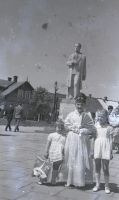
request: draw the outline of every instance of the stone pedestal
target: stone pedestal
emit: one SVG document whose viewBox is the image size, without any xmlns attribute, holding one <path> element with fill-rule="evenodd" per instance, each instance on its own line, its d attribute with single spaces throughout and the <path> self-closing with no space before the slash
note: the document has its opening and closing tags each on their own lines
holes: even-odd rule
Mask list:
<svg viewBox="0 0 119 200">
<path fill-rule="evenodd" d="M 75 106 L 75 100 L 69 99 L 62 99 L 61 104 L 60 102 L 59 116 L 60 118 L 65 119 L 68 114 L 76 109 Z M 91 116 L 91 114 L 95 114 L 95 113 L 99 108 L 99 110 L 103 108 L 99 101 L 95 98 L 93 98 L 87 97 L 87 98 L 84 111 L 90 114 Z"/>
<path fill-rule="evenodd" d="M 62 99 L 61 103 L 60 104 L 59 114 L 59 118 L 65 119 L 67 115 L 71 112 L 75 110 L 75 101 L 74 100 L 66 99 Z"/>
</svg>

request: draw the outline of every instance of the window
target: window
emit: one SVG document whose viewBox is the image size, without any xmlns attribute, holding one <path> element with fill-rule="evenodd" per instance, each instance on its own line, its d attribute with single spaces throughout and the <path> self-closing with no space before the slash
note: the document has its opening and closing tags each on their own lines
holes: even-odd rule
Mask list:
<svg viewBox="0 0 119 200">
<path fill-rule="evenodd" d="M 17 94 L 18 98 L 24 98 L 24 91 L 21 89 L 18 90 L 18 96 Z"/>
<path fill-rule="evenodd" d="M 25 91 L 25 99 L 30 99 L 31 97 L 31 91 Z"/>
</svg>

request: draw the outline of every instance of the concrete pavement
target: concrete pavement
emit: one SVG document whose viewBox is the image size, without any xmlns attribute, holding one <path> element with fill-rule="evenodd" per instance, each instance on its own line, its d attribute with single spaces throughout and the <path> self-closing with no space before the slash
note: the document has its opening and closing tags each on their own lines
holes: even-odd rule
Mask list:
<svg viewBox="0 0 119 200">
<path fill-rule="evenodd" d="M 113 159 L 110 163 L 110 180 L 111 194 L 107 195 L 104 193 L 103 176 L 102 179 L 102 188 L 99 192 L 93 193 L 91 187 L 84 188 L 86 190 L 81 190 L 73 188 L 72 189 L 68 189 L 61 185 L 59 186 L 41 186 L 37 184 L 37 178 L 32 177 L 32 171 L 36 156 L 37 155 L 42 155 L 44 152 L 44 148 L 46 141 L 48 129 L 46 131 L 45 127 L 21 127 L 19 132 L 14 132 L 4 131 L 4 126 L 0 126 L 0 200 L 42 200 L 46 199 L 51 200 L 114 200 L 119 199 L 119 154 L 115 154 Z"/>
</svg>

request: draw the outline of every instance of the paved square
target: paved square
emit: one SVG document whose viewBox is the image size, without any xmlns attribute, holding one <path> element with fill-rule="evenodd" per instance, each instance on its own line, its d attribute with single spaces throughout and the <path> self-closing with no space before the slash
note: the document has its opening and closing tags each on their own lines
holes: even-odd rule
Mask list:
<svg viewBox="0 0 119 200">
<path fill-rule="evenodd" d="M 41 186 L 37 184 L 37 178 L 32 177 L 32 171 L 36 156 L 44 154 L 44 148 L 46 143 L 46 139 L 48 135 L 45 131 L 45 126 L 44 128 L 34 127 L 20 127 L 20 132 L 15 132 L 4 131 L 4 126 L 0 126 L 0 200 L 42 200 L 46 199 L 51 200 L 114 200 L 119 199 L 119 154 L 114 154 L 114 158 L 110 163 L 110 178 L 111 194 L 107 195 L 104 192 L 103 188 L 103 184 L 102 185 L 102 190 L 96 193 L 92 193 L 92 188 L 87 187 L 85 190 L 73 189 L 67 189 L 62 186 Z M 103 183 L 103 176 L 102 177 L 102 183 Z"/>
</svg>

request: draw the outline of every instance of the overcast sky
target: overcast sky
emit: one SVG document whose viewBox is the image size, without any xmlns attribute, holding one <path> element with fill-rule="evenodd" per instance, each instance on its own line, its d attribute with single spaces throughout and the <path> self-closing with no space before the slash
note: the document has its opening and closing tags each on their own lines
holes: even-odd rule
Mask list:
<svg viewBox="0 0 119 200">
<path fill-rule="evenodd" d="M 112 99 L 119 99 L 119 40 L 119 0 L 0 0 L 0 78 L 8 79 L 6 78 L 9 76 L 19 75 L 19 81 L 23 81 L 29 78 L 29 80 L 34 87 L 41 86 L 46 87 L 49 91 L 53 91 L 53 86 L 55 81 L 58 81 L 59 87 L 59 91 L 64 93 L 67 91 L 66 84 L 66 80 L 68 69 L 66 62 L 69 55 L 73 52 L 75 42 L 82 42 L 82 51 L 86 54 L 87 60 L 87 76 L 86 80 L 83 84 L 83 91 L 87 94 L 91 94 L 96 97 L 102 97 L 107 96 Z"/>
</svg>

